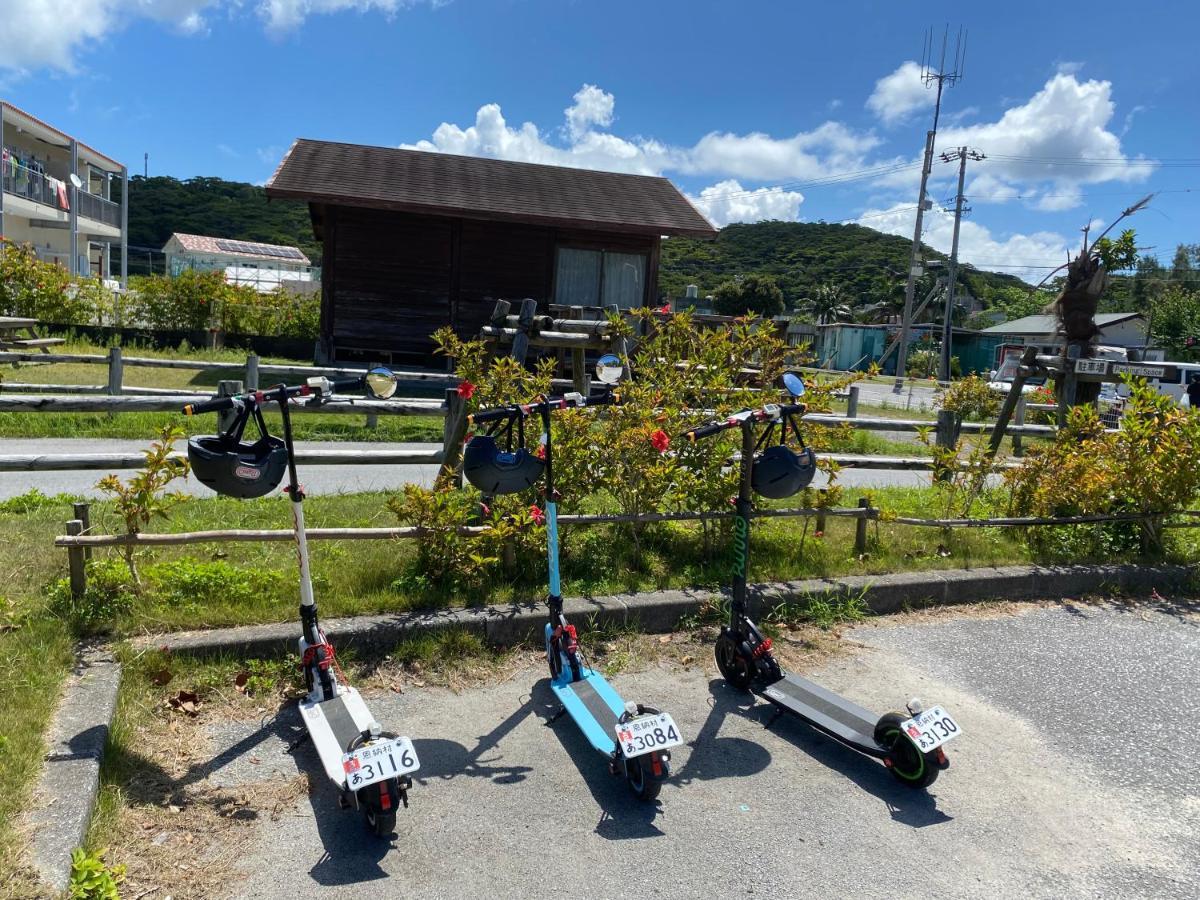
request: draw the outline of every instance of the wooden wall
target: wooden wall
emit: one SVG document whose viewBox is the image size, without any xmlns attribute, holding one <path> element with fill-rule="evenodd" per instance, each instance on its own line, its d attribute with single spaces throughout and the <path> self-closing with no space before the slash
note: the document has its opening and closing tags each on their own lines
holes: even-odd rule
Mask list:
<svg viewBox="0 0 1200 900">
<path fill-rule="evenodd" d="M 328 361 L 351 350 L 384 351 L 415 363 L 436 364 L 430 334 L 449 323 L 463 337 L 474 337 L 488 318 L 496 299 L 518 300 L 532 296 L 543 310 L 553 298 L 555 249 L 558 245 L 615 249 L 649 253 L 646 303 L 653 302 L 657 284 L 658 238 L 591 232 L 568 232 L 538 226 L 425 216 L 352 207 L 333 207 L 313 211 L 324 241 L 320 354 Z"/>
</svg>

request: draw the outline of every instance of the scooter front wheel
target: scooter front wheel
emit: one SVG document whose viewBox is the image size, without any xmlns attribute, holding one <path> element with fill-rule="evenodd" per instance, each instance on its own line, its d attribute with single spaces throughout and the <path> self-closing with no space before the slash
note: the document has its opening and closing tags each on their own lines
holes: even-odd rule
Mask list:
<svg viewBox="0 0 1200 900">
<path fill-rule="evenodd" d="M 750 662 L 741 651 L 741 642 L 736 640 L 733 635 L 726 631 L 718 637 L 715 647 L 715 657 L 719 671 L 728 684 L 739 690 L 748 690 L 754 678 L 754 669 Z"/>
<path fill-rule="evenodd" d="M 875 726 L 874 737 L 877 744 L 888 751 L 890 763 L 888 768 L 894 778 L 912 789 L 925 789 L 935 782 L 940 770 L 935 753 L 923 753 L 901 729 L 901 723 L 912 717 L 902 712 L 890 712 L 883 715 Z"/>
</svg>

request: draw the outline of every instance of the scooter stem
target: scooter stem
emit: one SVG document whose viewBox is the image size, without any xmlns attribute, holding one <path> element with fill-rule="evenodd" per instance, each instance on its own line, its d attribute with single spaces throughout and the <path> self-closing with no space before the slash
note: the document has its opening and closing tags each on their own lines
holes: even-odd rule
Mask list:
<svg viewBox="0 0 1200 900">
<path fill-rule="evenodd" d="M 748 563 L 750 546 L 750 522 L 752 510 L 752 471 L 755 442 L 753 421 L 749 418 L 741 424 L 742 442 L 740 465 L 739 492 L 736 500 L 735 537 L 735 570 L 733 574 L 731 612 L 731 626 L 736 628 L 746 613 L 746 591 Z"/>
</svg>

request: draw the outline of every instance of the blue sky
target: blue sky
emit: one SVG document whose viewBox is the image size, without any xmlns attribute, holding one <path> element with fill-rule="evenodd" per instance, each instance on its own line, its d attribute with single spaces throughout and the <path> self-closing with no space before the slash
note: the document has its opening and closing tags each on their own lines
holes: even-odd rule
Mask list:
<svg viewBox="0 0 1200 900">
<path fill-rule="evenodd" d="M 292 140 L 301 136 L 663 174 L 679 184 L 717 224 L 771 218 L 857 222 L 911 235 L 920 154 L 933 99 L 915 74 L 926 22 L 913 21 L 911 4 L 527 0 L 0 0 L 0 95 L 141 171 L 145 151 L 151 174 L 208 175 L 262 183 Z M 972 211 L 962 228 L 963 257 L 979 265 L 1031 277 L 1062 260 L 1089 220 L 1110 221 L 1121 208 L 1154 189 L 1163 193 L 1133 221 L 1141 244 L 1168 262 L 1177 242 L 1200 243 L 1200 123 L 1194 86 L 1200 82 L 1200 8 L 1151 0 L 1137 4 L 1092 3 L 1084 14 L 1076 5 L 1016 2 L 926 10 L 930 14 L 956 13 L 970 33 L 964 80 L 946 93 L 938 149 L 966 143 L 989 156 L 969 166 L 966 191 Z M 948 250 L 951 218 L 936 212 L 927 219 L 926 241 Z M 932 197 L 948 201 L 953 193 L 953 167 L 936 163 Z"/>
</svg>

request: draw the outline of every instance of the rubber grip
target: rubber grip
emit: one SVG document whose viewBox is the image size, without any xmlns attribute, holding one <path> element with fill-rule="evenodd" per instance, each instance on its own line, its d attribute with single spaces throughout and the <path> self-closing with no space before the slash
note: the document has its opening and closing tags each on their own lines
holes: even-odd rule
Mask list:
<svg viewBox="0 0 1200 900">
<path fill-rule="evenodd" d="M 468 415 L 468 422 L 473 424 L 478 423 L 492 421 L 513 415 L 515 411 L 512 407 L 500 407 L 481 411 Z"/>
<path fill-rule="evenodd" d="M 182 409 L 183 413 L 190 416 L 210 412 L 218 411 L 232 408 L 234 404 L 234 398 L 229 397 L 225 397 L 195 404 L 191 404 L 185 405 Z"/>
</svg>

